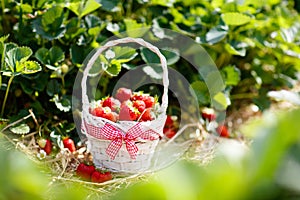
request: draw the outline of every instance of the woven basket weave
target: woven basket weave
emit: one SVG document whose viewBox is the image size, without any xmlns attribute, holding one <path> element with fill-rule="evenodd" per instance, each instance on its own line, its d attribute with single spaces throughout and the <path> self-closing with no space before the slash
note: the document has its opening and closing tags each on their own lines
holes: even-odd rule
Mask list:
<svg viewBox="0 0 300 200">
<path fill-rule="evenodd" d="M 168 88 L 169 84 L 167 64 L 165 57 L 161 53 L 158 48 L 140 38 L 130 38 L 125 38 L 109 41 L 97 50 L 88 62 L 86 67 L 83 72 L 83 76 L 81 84 L 82 88 L 82 101 L 83 105 L 82 118 L 82 132 L 87 136 L 88 142 L 88 148 L 92 154 L 94 163 L 97 168 L 104 168 L 114 172 L 137 173 L 145 171 L 151 167 L 153 155 L 160 138 L 163 134 L 163 129 L 166 119 L 166 112 L 168 105 Z M 161 105 L 158 110 L 158 115 L 154 120 L 145 122 L 127 121 L 120 121 L 116 123 L 103 118 L 94 116 L 89 113 L 89 105 L 90 105 L 87 94 L 86 84 L 89 72 L 99 55 L 111 47 L 121 44 L 125 44 L 128 43 L 136 43 L 147 48 L 156 54 L 160 59 L 161 66 L 163 70 L 163 85 L 164 87 Z M 107 153 L 109 146 L 113 141 L 112 139 L 108 139 L 103 136 L 103 127 L 108 124 L 112 126 L 124 134 L 122 138 L 134 127 L 137 125 L 144 132 L 151 132 L 151 137 L 147 139 L 139 137 L 135 138 L 133 142 L 136 146 L 138 150 L 134 158 L 130 157 L 126 142 L 123 138 L 122 141 L 122 145 L 113 159 Z"/>
</svg>

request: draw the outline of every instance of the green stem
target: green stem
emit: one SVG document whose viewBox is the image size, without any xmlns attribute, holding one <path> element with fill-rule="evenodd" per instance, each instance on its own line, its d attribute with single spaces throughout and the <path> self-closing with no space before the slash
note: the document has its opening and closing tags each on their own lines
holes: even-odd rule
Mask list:
<svg viewBox="0 0 300 200">
<path fill-rule="evenodd" d="M 1 115 L 0 116 L 3 117 L 5 106 L 7 99 L 10 87 L 13 80 L 14 76 L 12 75 L 9 80 L 8 83 L 6 90 L 5 96 L 3 102 L 1 111 Z"/>
<path fill-rule="evenodd" d="M 5 0 L 1 0 L 2 12 L 3 17 L 5 14 Z"/>
<path fill-rule="evenodd" d="M 5 59 L 6 49 L 6 44 L 2 43 L 3 44 L 3 48 L 1 60 L 1 72 L 3 70 L 5 66 L 4 67 L 5 63 Z"/>
<path fill-rule="evenodd" d="M 230 96 L 231 101 L 232 100 L 243 99 L 250 99 L 258 97 L 258 94 L 254 93 L 243 93 L 239 94 L 235 94 Z"/>
</svg>

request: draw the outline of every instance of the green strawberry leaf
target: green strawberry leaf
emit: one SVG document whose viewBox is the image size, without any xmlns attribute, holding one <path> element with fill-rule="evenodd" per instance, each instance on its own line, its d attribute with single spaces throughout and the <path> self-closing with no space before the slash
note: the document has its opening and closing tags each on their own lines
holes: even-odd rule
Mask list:
<svg viewBox="0 0 300 200">
<path fill-rule="evenodd" d="M 64 52 L 63 52 L 61 48 L 57 46 L 54 46 L 49 49 L 43 48 L 38 49 L 36 53 L 35 52 L 35 57 L 41 62 L 46 65 L 54 66 L 58 63 L 63 61 L 65 58 Z M 56 70 L 56 66 L 55 69 L 52 69 L 51 67 L 48 69 L 54 70 Z"/>
<path fill-rule="evenodd" d="M 59 82 L 55 79 L 51 79 L 48 83 L 47 86 L 46 91 L 49 96 L 54 96 L 54 95 L 59 93 L 61 89 L 61 86 Z"/>
<path fill-rule="evenodd" d="M 229 97 L 227 97 L 224 93 L 220 92 L 215 95 L 214 96 L 212 99 L 212 107 L 213 107 L 217 110 L 226 110 L 226 109 L 231 103 Z"/>
<path fill-rule="evenodd" d="M 221 73 L 225 81 L 225 84 L 228 86 L 234 86 L 238 84 L 240 80 L 241 73 L 239 69 L 234 66 L 227 66 L 223 68 L 222 67 Z"/>
<path fill-rule="evenodd" d="M 26 134 L 30 132 L 30 127 L 26 124 L 20 124 L 20 125 L 13 127 L 10 128 L 10 131 L 15 134 Z"/>
<path fill-rule="evenodd" d="M 65 58 L 65 57 L 64 53 L 60 47 L 54 46 L 50 48 L 49 51 L 49 57 L 50 63 L 48 63 L 53 65 L 59 62 L 62 62 Z"/>
<path fill-rule="evenodd" d="M 3 35 L 5 36 L 0 37 L 0 43 L 4 43 L 6 39 L 7 40 L 9 36 L 9 34 L 7 35 Z"/>
<path fill-rule="evenodd" d="M 64 18 L 63 11 L 63 7 L 56 6 L 54 7 L 53 7 L 48 10 L 42 16 L 41 23 L 45 31 L 54 30 L 59 30 L 63 22 L 63 16 Z"/>
<path fill-rule="evenodd" d="M 113 47 L 110 51 L 112 51 L 115 55 L 114 54 L 114 59 L 121 63 L 128 62 L 136 57 L 138 54 L 134 48 L 128 47 L 124 47 L 117 46 Z"/>
<path fill-rule="evenodd" d="M 165 56 L 168 65 L 171 65 L 177 62 L 180 58 L 180 56 L 178 50 L 174 49 L 160 49 L 161 53 Z M 146 48 L 141 48 L 141 54 L 142 58 L 145 62 L 150 64 L 153 63 L 160 63 L 160 59 L 159 58 L 155 53 L 150 50 Z"/>
<path fill-rule="evenodd" d="M 210 103 L 210 97 L 209 92 L 207 86 L 204 82 L 200 81 L 196 81 L 192 83 L 191 86 L 195 93 L 197 97 L 198 101 L 200 105 L 206 105 Z"/>
<path fill-rule="evenodd" d="M 123 2 L 120 0 L 98 0 L 99 4 L 100 2 L 102 6 L 101 8 L 106 11 L 112 12 L 116 12 L 120 10 L 121 9 L 117 6 L 121 3 Z"/>
<path fill-rule="evenodd" d="M 125 23 L 127 33 L 129 37 L 134 37 L 134 38 L 138 37 L 142 37 L 144 35 L 149 31 L 150 27 L 151 26 L 148 26 L 144 23 L 139 23 L 135 20 L 131 19 L 124 19 L 124 25 Z M 138 29 L 140 30 L 137 30 Z"/>
<path fill-rule="evenodd" d="M 154 66 L 145 66 L 144 68 L 143 66 L 143 70 L 146 74 L 152 78 L 157 79 L 162 79 L 162 69 L 159 65 L 159 68 L 158 66 L 152 67 Z"/>
<path fill-rule="evenodd" d="M 15 47 L 7 52 L 7 54 L 5 58 L 5 60 L 7 64 L 10 68 L 14 68 L 14 71 L 17 65 L 17 63 L 21 63 L 27 60 L 32 54 L 32 50 L 28 47 Z"/>
<path fill-rule="evenodd" d="M 243 25 L 250 22 L 251 21 L 251 17 L 248 16 L 244 14 L 236 12 L 227 12 L 229 13 L 225 13 L 221 15 L 222 18 L 224 22 L 228 25 L 238 26 Z"/>
<path fill-rule="evenodd" d="M 117 60 L 112 60 L 109 65 L 107 69 L 106 70 L 107 73 L 112 76 L 117 76 L 120 72 L 122 68 L 121 64 L 122 63 Z"/>
<path fill-rule="evenodd" d="M 57 39 L 64 36 L 64 34 L 66 30 L 63 24 L 64 17 L 63 8 L 58 6 L 51 8 L 40 17 L 36 19 L 32 22 L 35 32 L 40 35 L 44 38 L 51 41 L 52 40 Z"/>
<path fill-rule="evenodd" d="M 54 102 L 56 106 L 60 111 L 67 112 L 71 110 L 71 101 L 67 98 L 64 96 L 60 98 L 59 98 L 58 94 L 55 94 L 53 99 L 51 100 L 54 101 Z"/>
<path fill-rule="evenodd" d="M 82 1 L 73 2 L 68 4 L 66 7 L 76 14 L 77 16 L 81 18 L 86 15 L 96 10 L 100 7 L 101 7 L 101 4 L 94 0 L 87 0 L 86 2 Z"/>
<path fill-rule="evenodd" d="M 228 33 L 228 27 L 224 26 L 217 26 L 211 29 L 206 33 L 205 38 L 206 42 L 210 44 L 214 44 L 224 39 Z"/>
<path fill-rule="evenodd" d="M 39 63 L 38 63 L 34 61 L 26 61 L 24 62 L 19 65 L 17 65 L 17 72 L 21 72 L 23 74 L 32 74 L 38 72 L 42 70 L 42 68 Z"/>
<path fill-rule="evenodd" d="M 41 48 L 39 48 L 36 52 L 34 56 L 36 57 L 38 61 L 39 61 L 43 64 L 48 64 L 49 62 L 48 57 L 49 59 L 49 54 L 48 56 L 49 52 L 48 49 L 47 49 L 43 47 Z"/>
</svg>

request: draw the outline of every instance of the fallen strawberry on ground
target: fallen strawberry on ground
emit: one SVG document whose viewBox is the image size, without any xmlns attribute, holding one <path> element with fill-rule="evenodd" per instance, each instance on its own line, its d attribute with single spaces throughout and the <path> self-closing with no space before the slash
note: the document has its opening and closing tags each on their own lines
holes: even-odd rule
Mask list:
<svg viewBox="0 0 300 200">
<path fill-rule="evenodd" d="M 93 165 L 88 165 L 84 163 L 80 163 L 77 168 L 76 171 L 77 176 L 78 176 L 84 180 L 89 181 L 91 180 L 91 176 L 93 172 L 95 172 L 96 169 L 95 168 Z"/>
<path fill-rule="evenodd" d="M 91 181 L 95 183 L 102 183 L 106 181 L 112 180 L 112 176 L 110 172 L 101 172 L 96 170 L 96 171 L 93 172 L 91 176 Z"/>
</svg>

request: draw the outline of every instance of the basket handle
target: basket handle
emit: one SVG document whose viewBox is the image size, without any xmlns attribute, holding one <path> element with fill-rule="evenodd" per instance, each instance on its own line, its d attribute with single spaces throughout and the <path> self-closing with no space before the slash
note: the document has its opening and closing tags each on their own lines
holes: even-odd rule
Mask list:
<svg viewBox="0 0 300 200">
<path fill-rule="evenodd" d="M 166 59 L 162 53 L 160 52 L 158 48 L 140 38 L 133 38 L 128 37 L 124 38 L 110 41 L 105 44 L 98 49 L 97 50 L 88 62 L 86 67 L 83 72 L 83 76 L 81 84 L 82 90 L 83 111 L 87 111 L 88 113 L 89 106 L 89 102 L 87 94 L 86 84 L 89 71 L 92 67 L 94 63 L 101 53 L 107 49 L 111 47 L 115 46 L 119 44 L 132 43 L 136 43 L 147 48 L 156 54 L 160 59 L 161 66 L 163 70 L 163 85 L 164 89 L 162 98 L 161 111 L 165 113 L 167 109 L 168 105 L 168 89 L 169 83 L 168 74 L 167 63 Z"/>
</svg>

